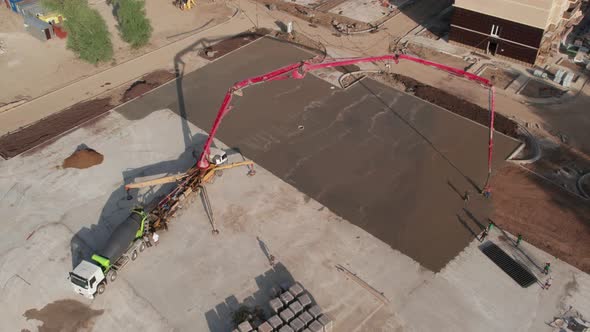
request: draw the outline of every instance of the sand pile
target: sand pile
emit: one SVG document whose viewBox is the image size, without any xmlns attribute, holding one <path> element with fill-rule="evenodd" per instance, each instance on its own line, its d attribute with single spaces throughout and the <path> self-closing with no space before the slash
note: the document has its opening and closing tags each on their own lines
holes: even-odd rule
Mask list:
<svg viewBox="0 0 590 332">
<path fill-rule="evenodd" d="M 104 159 L 104 156 L 92 149 L 87 148 L 75 152 L 70 156 L 64 160 L 63 164 L 63 168 L 72 168 L 83 169 L 91 167 L 102 163 Z"/>
</svg>

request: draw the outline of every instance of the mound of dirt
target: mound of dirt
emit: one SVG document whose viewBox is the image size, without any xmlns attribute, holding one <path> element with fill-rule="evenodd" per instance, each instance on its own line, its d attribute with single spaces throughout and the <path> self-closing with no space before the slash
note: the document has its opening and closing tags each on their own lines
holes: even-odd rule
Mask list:
<svg viewBox="0 0 590 332">
<path fill-rule="evenodd" d="M 64 160 L 63 164 L 63 168 L 72 168 L 83 169 L 91 167 L 102 163 L 104 159 L 104 156 L 92 149 L 87 148 L 75 152 L 70 156 Z"/>
<path fill-rule="evenodd" d="M 65 110 L 47 117 L 31 125 L 0 137 L 0 156 L 8 159 L 48 141 L 89 120 L 109 111 L 113 107 L 110 97 L 96 99 L 79 103 Z"/>
<path fill-rule="evenodd" d="M 143 76 L 140 80 L 133 83 L 125 92 L 123 96 L 123 102 L 125 102 L 140 96 L 165 83 L 175 78 L 175 74 L 165 70 L 157 70 Z"/>
<path fill-rule="evenodd" d="M 412 78 L 403 75 L 394 74 L 376 76 L 376 78 L 395 87 L 403 86 L 407 92 L 413 93 L 417 97 L 432 103 L 485 126 L 489 126 L 489 110 L 455 96 L 442 90 L 420 82 Z M 512 137 L 517 138 L 519 137 L 517 132 L 518 126 L 515 122 L 496 112 L 494 126 L 495 130 Z"/>
</svg>

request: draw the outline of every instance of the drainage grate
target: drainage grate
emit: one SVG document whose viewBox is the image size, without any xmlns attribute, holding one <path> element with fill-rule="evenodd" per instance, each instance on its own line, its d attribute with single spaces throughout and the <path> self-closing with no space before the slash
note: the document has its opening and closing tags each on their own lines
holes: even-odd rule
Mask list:
<svg viewBox="0 0 590 332">
<path fill-rule="evenodd" d="M 523 267 L 494 243 L 489 242 L 480 248 L 482 252 L 514 280 L 522 287 L 527 287 L 537 282 L 537 278 L 530 272 Z"/>
</svg>

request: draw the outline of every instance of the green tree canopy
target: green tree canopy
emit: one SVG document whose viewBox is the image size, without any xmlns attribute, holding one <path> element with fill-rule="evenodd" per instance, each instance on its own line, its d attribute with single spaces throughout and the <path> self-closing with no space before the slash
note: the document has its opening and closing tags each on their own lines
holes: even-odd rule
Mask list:
<svg viewBox="0 0 590 332">
<path fill-rule="evenodd" d="M 114 0 L 113 4 L 118 22 L 118 26 L 123 40 L 128 43 L 134 48 L 138 48 L 147 44 L 151 36 L 152 30 L 150 22 L 146 16 L 144 0 Z"/>
<path fill-rule="evenodd" d="M 47 9 L 59 11 L 65 17 L 64 27 L 68 33 L 67 47 L 76 53 L 82 59 L 91 63 L 95 63 L 112 60 L 113 54 L 113 48 L 108 29 L 104 20 L 96 10 L 89 7 L 87 0 L 43 0 L 43 4 Z"/>
</svg>

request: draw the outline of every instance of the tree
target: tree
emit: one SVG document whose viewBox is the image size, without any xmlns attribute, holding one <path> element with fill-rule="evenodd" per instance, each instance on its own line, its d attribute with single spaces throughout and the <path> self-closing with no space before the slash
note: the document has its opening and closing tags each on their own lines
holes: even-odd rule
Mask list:
<svg viewBox="0 0 590 332">
<path fill-rule="evenodd" d="M 64 27 L 68 33 L 67 47 L 76 53 L 81 59 L 94 64 L 100 62 L 112 60 L 113 54 L 113 48 L 108 29 L 105 21 L 96 10 L 89 7 L 87 0 L 44 0 L 42 3 L 44 7 L 53 10 L 59 11 L 65 17 Z"/>
<path fill-rule="evenodd" d="M 134 48 L 138 48 L 147 44 L 151 36 L 152 30 L 150 22 L 146 16 L 144 0 L 114 0 L 113 4 L 118 22 L 118 26 L 123 40 L 128 43 Z"/>
</svg>

